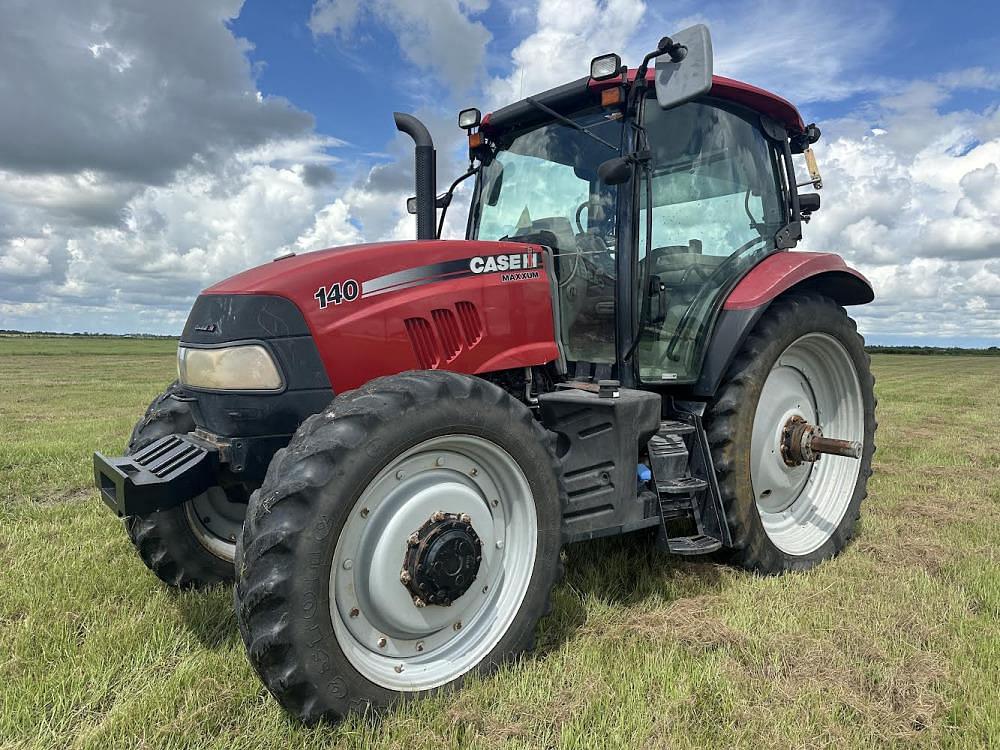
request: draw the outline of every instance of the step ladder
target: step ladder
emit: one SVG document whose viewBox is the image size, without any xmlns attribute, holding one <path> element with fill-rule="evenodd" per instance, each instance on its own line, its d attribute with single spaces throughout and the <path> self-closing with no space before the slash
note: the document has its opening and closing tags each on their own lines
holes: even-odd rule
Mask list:
<svg viewBox="0 0 1000 750">
<path fill-rule="evenodd" d="M 690 447 L 696 432 L 695 426 L 678 420 L 663 420 L 657 433 L 648 442 L 648 449 L 655 487 L 658 498 L 662 530 L 670 552 L 679 555 L 705 555 L 722 548 L 722 541 L 700 533 L 695 535 L 678 537 L 670 535 L 668 524 L 672 520 L 692 518 L 701 526 L 696 503 L 699 495 L 709 489 L 707 480 L 690 475 Z"/>
</svg>

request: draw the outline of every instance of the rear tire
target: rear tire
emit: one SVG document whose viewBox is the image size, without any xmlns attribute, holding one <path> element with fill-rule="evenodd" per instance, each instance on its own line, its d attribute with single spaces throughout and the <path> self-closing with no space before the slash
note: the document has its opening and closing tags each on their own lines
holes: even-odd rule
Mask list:
<svg viewBox="0 0 1000 750">
<path fill-rule="evenodd" d="M 178 588 L 198 588 L 233 580 L 234 574 L 235 540 L 226 540 L 216 532 L 240 524 L 246 508 L 245 503 L 231 502 L 222 487 L 214 487 L 207 492 L 179 506 L 142 516 L 129 516 L 124 521 L 127 534 L 147 567 L 165 583 Z M 175 382 L 151 403 L 143 419 L 134 426 L 127 452 L 131 454 L 160 438 L 174 434 L 185 434 L 194 430 L 195 426 L 189 402 L 183 399 L 183 388 Z"/>
<path fill-rule="evenodd" d="M 775 301 L 756 325 L 732 363 L 706 416 L 705 422 L 726 514 L 733 537 L 733 547 L 725 553 L 738 565 L 766 575 L 805 569 L 840 553 L 852 538 L 871 471 L 876 426 L 874 384 L 863 340 L 845 309 L 828 298 L 813 294 L 793 294 Z M 819 422 L 826 436 L 863 442 L 861 459 L 827 455 L 817 462 L 788 467 L 782 460 L 779 443 L 782 423 L 790 416 L 802 414 L 808 422 Z"/>
<path fill-rule="evenodd" d="M 457 687 L 469 672 L 487 673 L 533 646 L 535 625 L 550 609 L 550 594 L 560 568 L 562 488 L 553 441 L 523 404 L 498 387 L 479 378 L 431 370 L 379 378 L 354 391 L 339 395 L 325 411 L 304 421 L 288 446 L 275 455 L 262 488 L 252 496 L 237 554 L 236 612 L 249 660 L 270 692 L 288 712 L 303 721 L 337 720 L 349 713 Z M 446 603 L 417 603 L 422 574 L 416 573 L 411 586 L 400 576 L 418 547 L 416 538 L 438 523 L 457 523 L 460 516 L 474 533 L 465 537 L 481 550 L 481 562 Z M 440 571 L 434 559 L 417 557 L 426 567 Z"/>
</svg>

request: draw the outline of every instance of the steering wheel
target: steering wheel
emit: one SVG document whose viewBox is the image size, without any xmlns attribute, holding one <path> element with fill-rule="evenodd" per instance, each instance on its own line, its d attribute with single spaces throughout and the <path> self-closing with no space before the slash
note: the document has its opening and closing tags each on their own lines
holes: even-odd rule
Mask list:
<svg viewBox="0 0 1000 750">
<path fill-rule="evenodd" d="M 575 213 L 575 222 L 578 230 L 581 234 L 586 232 L 582 225 L 581 218 L 582 211 L 589 206 L 590 201 L 589 200 L 580 204 Z"/>
</svg>

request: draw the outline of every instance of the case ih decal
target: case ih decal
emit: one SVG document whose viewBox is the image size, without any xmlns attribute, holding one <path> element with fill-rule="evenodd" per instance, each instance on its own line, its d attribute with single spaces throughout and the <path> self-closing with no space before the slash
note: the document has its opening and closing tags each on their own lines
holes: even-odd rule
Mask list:
<svg viewBox="0 0 1000 750">
<path fill-rule="evenodd" d="M 500 271 L 513 271 L 536 268 L 540 266 L 538 253 L 533 252 L 529 253 L 506 254 L 491 256 L 483 256 L 473 257 L 469 263 L 470 270 L 475 274 L 490 273 Z"/>
<path fill-rule="evenodd" d="M 390 292 L 398 291 L 427 284 L 480 275 L 502 273 L 501 282 L 510 282 L 539 279 L 542 265 L 539 252 L 533 252 L 477 256 L 415 267 L 370 279 L 359 285 L 357 281 L 350 279 L 327 286 L 321 286 L 314 295 L 321 310 L 332 304 L 337 305 Z"/>
</svg>

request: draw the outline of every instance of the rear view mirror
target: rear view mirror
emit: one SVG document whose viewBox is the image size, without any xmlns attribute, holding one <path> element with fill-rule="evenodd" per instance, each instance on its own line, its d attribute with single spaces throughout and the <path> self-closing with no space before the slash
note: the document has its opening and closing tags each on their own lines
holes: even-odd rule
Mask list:
<svg viewBox="0 0 1000 750">
<path fill-rule="evenodd" d="M 623 184 L 631 178 L 632 172 L 632 165 L 625 157 L 615 157 L 602 163 L 598 168 L 598 177 L 602 183 L 611 186 Z"/>
<path fill-rule="evenodd" d="M 701 23 L 671 36 L 671 40 L 677 45 L 687 48 L 683 58 L 675 63 L 669 55 L 657 58 L 655 73 L 655 89 L 659 106 L 664 109 L 676 106 L 706 93 L 711 89 L 713 72 L 713 56 L 711 39 L 707 27 Z"/>
</svg>

